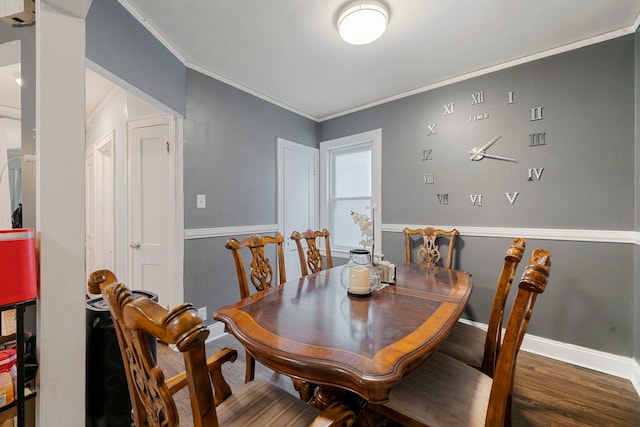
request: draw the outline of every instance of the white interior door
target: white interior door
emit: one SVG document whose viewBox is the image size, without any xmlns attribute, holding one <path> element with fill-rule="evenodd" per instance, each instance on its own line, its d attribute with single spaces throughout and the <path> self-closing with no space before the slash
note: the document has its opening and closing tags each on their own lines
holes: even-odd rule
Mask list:
<svg viewBox="0 0 640 427">
<path fill-rule="evenodd" d="M 291 232 L 296 231 L 303 232 L 309 229 L 317 229 L 319 216 L 318 209 L 318 174 L 319 150 L 300 144 L 278 138 L 278 222 L 279 228 L 285 239 L 285 266 L 288 280 L 299 278 L 301 273 L 298 254 L 295 243 L 290 238 Z"/>
<path fill-rule="evenodd" d="M 175 151 L 174 122 L 170 116 L 164 115 L 153 118 L 128 122 L 129 170 L 129 261 L 129 273 L 130 287 L 135 290 L 144 290 L 157 294 L 160 304 L 173 307 L 171 288 L 173 275 L 172 250 L 174 224 L 175 180 L 174 161 Z"/>
</svg>

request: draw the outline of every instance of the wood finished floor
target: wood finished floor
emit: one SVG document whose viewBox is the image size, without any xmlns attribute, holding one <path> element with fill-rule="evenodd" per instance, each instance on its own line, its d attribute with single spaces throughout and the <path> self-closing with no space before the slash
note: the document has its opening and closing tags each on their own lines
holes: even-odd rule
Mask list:
<svg viewBox="0 0 640 427">
<path fill-rule="evenodd" d="M 519 355 L 514 389 L 513 426 L 640 426 L 640 399 L 630 381 L 522 351 Z M 240 343 L 230 334 L 206 344 L 208 356 L 223 347 L 238 349 L 238 359 L 232 364 L 225 364 L 224 375 L 233 390 L 241 387 L 244 381 L 244 351 Z M 158 358 L 166 376 L 170 376 L 182 369 L 182 359 L 179 353 L 173 351 L 163 344 L 158 344 Z M 289 378 L 278 374 L 258 363 L 256 370 L 256 377 L 263 380 L 274 382 L 298 397 Z M 179 410 L 181 414 L 189 414 L 189 396 L 184 390 L 178 393 Z M 190 417 L 181 415 L 181 426 L 192 426 Z"/>
</svg>

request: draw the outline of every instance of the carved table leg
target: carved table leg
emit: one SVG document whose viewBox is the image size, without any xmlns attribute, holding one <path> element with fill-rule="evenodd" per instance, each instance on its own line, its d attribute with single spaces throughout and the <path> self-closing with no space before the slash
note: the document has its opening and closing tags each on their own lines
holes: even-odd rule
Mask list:
<svg viewBox="0 0 640 427">
<path fill-rule="evenodd" d="M 300 394 L 300 399 L 308 403 L 313 397 L 314 392 L 316 385 L 299 379 L 292 378 L 292 382 L 295 389 Z"/>
</svg>

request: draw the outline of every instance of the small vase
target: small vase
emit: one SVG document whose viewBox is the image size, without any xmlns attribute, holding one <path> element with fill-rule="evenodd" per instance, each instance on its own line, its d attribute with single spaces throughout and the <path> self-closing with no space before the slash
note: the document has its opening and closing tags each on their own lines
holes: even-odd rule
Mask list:
<svg viewBox="0 0 640 427">
<path fill-rule="evenodd" d="M 350 252 L 350 261 L 343 267 L 340 278 L 342 286 L 346 289 L 349 295 L 354 296 L 367 296 L 380 287 L 380 280 L 375 270 L 372 260 L 371 253 L 365 249 L 352 249 Z"/>
</svg>

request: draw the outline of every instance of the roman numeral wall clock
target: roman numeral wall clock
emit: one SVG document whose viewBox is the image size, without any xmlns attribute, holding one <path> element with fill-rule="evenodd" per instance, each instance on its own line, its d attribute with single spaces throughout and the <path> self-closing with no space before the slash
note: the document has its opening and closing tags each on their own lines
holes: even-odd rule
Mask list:
<svg viewBox="0 0 640 427">
<path fill-rule="evenodd" d="M 527 186 L 543 181 L 547 172 L 541 163 L 546 155 L 545 151 L 552 142 L 543 124 L 547 110 L 540 104 L 526 105 L 526 99 L 520 100 L 517 89 L 507 88 L 501 90 L 479 90 L 464 94 L 459 93 L 437 105 L 439 111 L 435 111 L 426 118 L 425 129 L 425 144 L 420 154 L 423 167 L 421 178 L 437 206 L 450 207 L 454 200 L 464 201 L 469 207 L 480 208 L 489 204 L 499 204 L 507 208 L 515 206 L 522 198 L 528 196 Z M 448 178 L 457 171 L 434 172 L 435 166 L 446 152 L 458 152 L 468 160 L 463 166 L 471 176 L 475 189 L 466 192 L 458 186 L 447 188 Z M 477 186 L 487 174 L 489 169 L 494 175 L 500 172 L 506 173 L 501 186 L 491 185 L 481 192 L 477 192 Z M 513 122 L 514 110 L 517 110 L 518 123 Z M 520 178 L 513 179 L 514 174 Z M 461 139 L 460 134 L 467 136 Z"/>
</svg>

